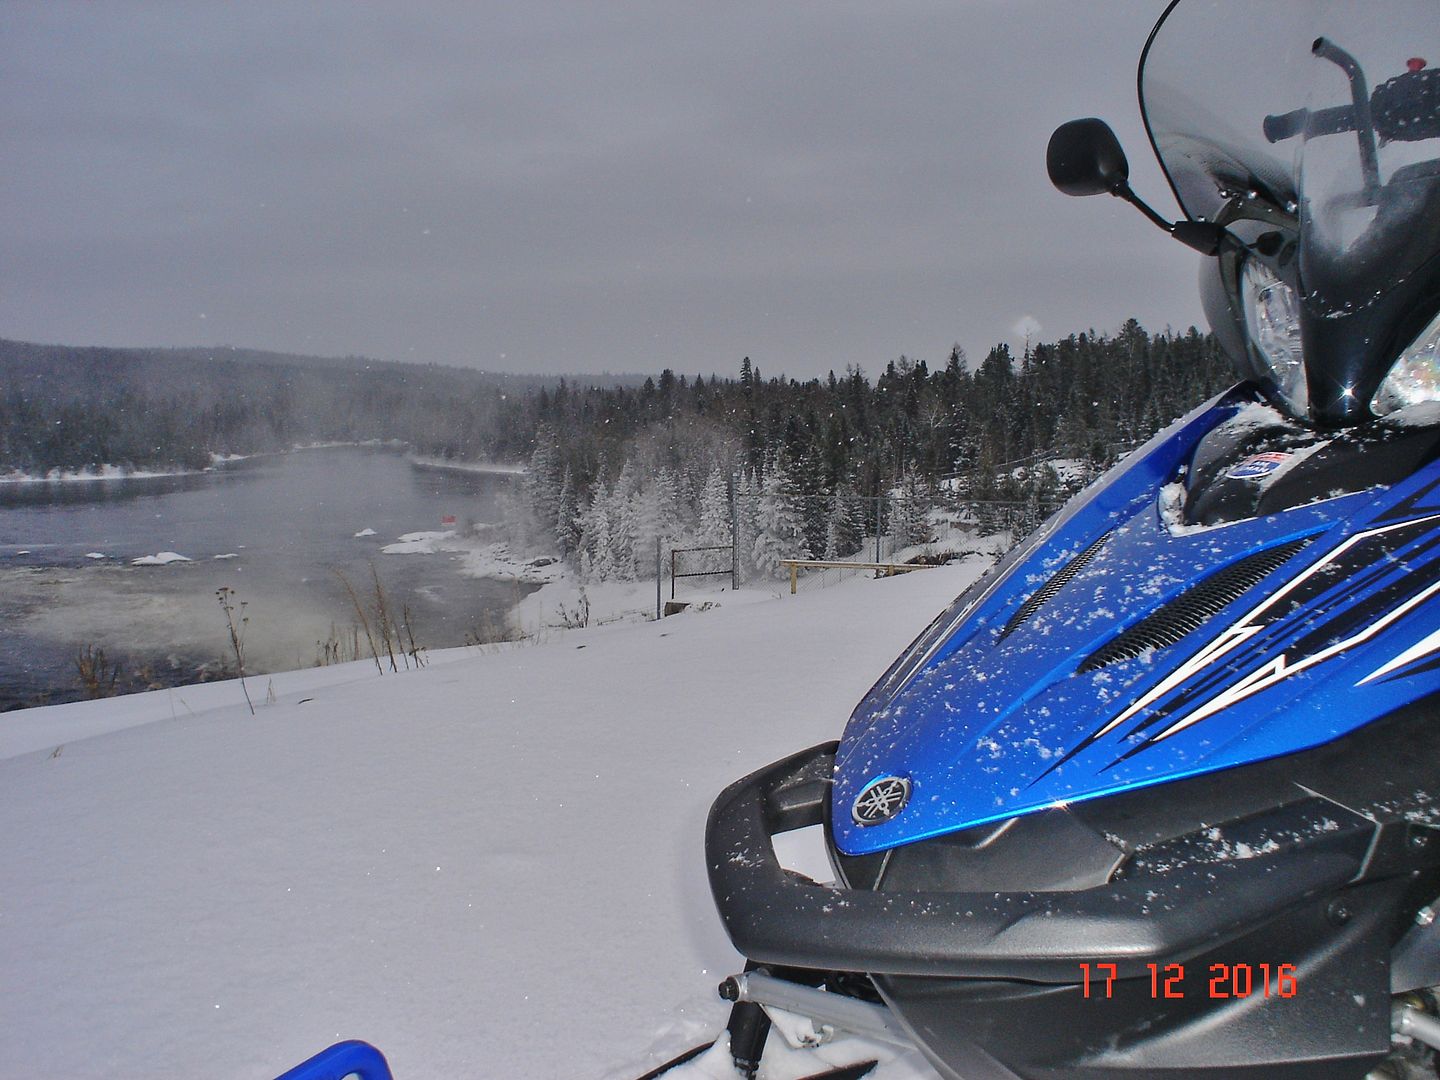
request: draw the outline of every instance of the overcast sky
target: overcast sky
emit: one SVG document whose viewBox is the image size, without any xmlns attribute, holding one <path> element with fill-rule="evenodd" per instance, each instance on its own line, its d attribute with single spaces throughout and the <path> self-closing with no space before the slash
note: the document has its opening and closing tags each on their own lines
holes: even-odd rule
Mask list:
<svg viewBox="0 0 1440 1080">
<path fill-rule="evenodd" d="M 805 377 L 857 363 L 872 373 L 902 353 L 938 364 L 957 341 L 977 364 L 993 343 L 1115 328 L 1132 314 L 1151 329 L 1200 323 L 1195 257 L 1114 198 L 1069 199 L 1050 189 L 1042 164 L 1049 131 L 1072 116 L 1105 115 L 1128 148 L 1135 188 L 1169 216 L 1176 210 L 1144 141 L 1135 103 L 1134 64 L 1162 1 L 979 0 L 852 2 L 621 0 L 431 3 L 80 3 L 7 0 L 0 12 L 0 337 L 65 344 L 245 346 L 294 352 L 439 362 L 518 372 L 676 371 L 733 374 L 747 354 L 767 373 Z"/>
</svg>

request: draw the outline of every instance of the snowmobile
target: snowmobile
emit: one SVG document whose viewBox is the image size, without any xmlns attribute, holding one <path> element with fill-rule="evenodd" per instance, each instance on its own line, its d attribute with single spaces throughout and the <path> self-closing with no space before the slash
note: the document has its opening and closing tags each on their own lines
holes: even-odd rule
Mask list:
<svg viewBox="0 0 1440 1080">
<path fill-rule="evenodd" d="M 730 938 L 750 964 L 721 988 L 734 1001 L 729 1048 L 742 1072 L 755 1075 L 771 1015 L 913 1043 L 946 1079 L 1435 1077 L 1440 1038 L 1440 306 L 1440 68 L 1424 58 L 1440 19 L 1432 2 L 1175 0 L 1153 30 L 1140 59 L 1139 96 L 1147 134 L 1184 216 L 1170 222 L 1130 190 L 1127 160 L 1110 128 L 1093 117 L 1061 126 L 1048 145 L 1050 179 L 1067 195 L 1118 195 L 1201 254 L 1205 314 L 1242 380 L 1128 455 L 944 610 L 861 700 L 839 740 L 799 752 L 731 785 L 712 807 L 705 844 L 713 896 Z M 773 850 L 776 833 L 820 824 L 837 880 L 822 885 L 783 868 Z"/>
</svg>

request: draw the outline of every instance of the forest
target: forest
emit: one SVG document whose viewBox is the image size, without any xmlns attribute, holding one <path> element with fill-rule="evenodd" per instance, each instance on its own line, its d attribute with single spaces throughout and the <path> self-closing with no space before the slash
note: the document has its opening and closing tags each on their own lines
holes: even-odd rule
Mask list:
<svg viewBox="0 0 1440 1080">
<path fill-rule="evenodd" d="M 532 544 L 551 547 L 575 562 L 588 577 L 629 579 L 653 573 L 655 544 L 730 544 L 733 536 L 754 571 L 773 574 L 780 559 L 853 557 L 866 534 L 886 533 L 895 548 L 923 540 L 927 511 L 945 500 L 1027 503 L 1039 517 L 1130 447 L 1234 381 L 1232 369 L 1213 339 L 1197 330 L 1151 335 L 1132 319 L 1114 335 L 1081 334 L 1033 346 L 1019 358 L 999 344 L 973 369 L 958 346 L 933 371 L 923 359 L 897 358 L 872 381 L 859 368 L 806 381 L 766 376 L 746 357 L 736 378 L 686 378 L 667 371 L 635 388 L 541 388 L 518 403 L 535 435 L 525 484 Z"/>
<path fill-rule="evenodd" d="M 528 464 L 513 531 L 524 546 L 561 553 L 594 579 L 642 576 L 657 537 L 676 543 L 730 543 L 737 493 L 746 508 L 746 548 L 763 571 L 783 556 L 835 557 L 855 551 L 866 528 L 864 500 L 899 495 L 898 507 L 926 505 L 941 490 L 973 500 L 1024 500 L 1050 506 L 1093 472 L 1234 380 L 1214 339 L 1197 331 L 1150 333 L 1132 319 L 1114 334 L 1083 333 L 1031 346 L 1018 358 L 1002 343 L 973 365 L 957 345 L 935 365 L 901 355 L 872 377 L 858 367 L 806 380 L 766 374 L 746 356 L 734 374 L 537 378 L 353 358 L 330 360 L 230 349 L 155 350 L 71 348 L 0 341 L 0 475 L 92 470 L 108 465 L 133 470 L 199 469 L 222 456 L 284 450 L 311 443 L 387 440 L 428 458 Z M 918 535 L 924 522 L 885 524 Z"/>
</svg>

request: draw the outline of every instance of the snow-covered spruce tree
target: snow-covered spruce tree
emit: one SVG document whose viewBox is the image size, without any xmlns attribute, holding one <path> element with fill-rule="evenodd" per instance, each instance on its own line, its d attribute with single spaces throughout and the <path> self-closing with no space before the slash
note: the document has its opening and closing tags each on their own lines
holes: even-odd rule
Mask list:
<svg viewBox="0 0 1440 1080">
<path fill-rule="evenodd" d="M 658 494 L 656 501 L 660 516 L 660 528 L 657 533 L 664 539 L 677 540 L 685 530 L 685 521 L 694 517 L 692 508 L 686 505 L 682 477 L 668 465 L 659 467 L 654 476 L 652 485 Z"/>
<path fill-rule="evenodd" d="M 752 555 L 757 569 L 763 573 L 773 575 L 778 571 L 782 559 L 806 559 L 812 557 L 805 542 L 804 517 L 792 476 L 782 458 L 775 454 L 767 464 L 757 504 L 757 533 L 752 546 Z"/>
<path fill-rule="evenodd" d="M 734 542 L 742 569 L 748 572 L 755 571 L 754 544 L 759 532 L 758 510 L 761 491 L 759 480 L 754 469 L 748 469 L 738 477 L 735 495 Z"/>
<path fill-rule="evenodd" d="M 827 485 L 824 476 L 824 465 L 820 455 L 813 451 L 807 451 L 797 459 L 791 470 L 792 484 L 797 492 L 797 505 L 802 517 L 802 525 L 805 549 L 813 556 L 824 551 L 827 545 L 830 502 L 824 495 Z"/>
<path fill-rule="evenodd" d="M 675 475 L 668 467 L 661 466 L 648 483 L 643 484 L 631 499 L 633 519 L 633 547 L 632 558 L 638 577 L 649 576 L 655 559 L 656 542 L 673 545 L 679 534 L 678 487 Z"/>
<path fill-rule="evenodd" d="M 929 538 L 928 511 L 929 497 L 914 473 L 907 473 L 896 491 L 890 523 L 896 549 L 909 547 L 926 542 Z"/>
<path fill-rule="evenodd" d="M 614 555 L 610 515 L 614 500 L 613 489 L 603 477 L 596 481 L 590 504 L 579 516 L 581 535 L 580 549 L 582 554 L 581 563 L 584 577 L 590 581 L 614 580 L 618 575 Z"/>
<path fill-rule="evenodd" d="M 581 529 L 579 501 L 572 471 L 567 464 L 563 474 L 557 506 L 557 517 L 555 529 L 556 545 L 561 555 L 568 558 L 574 556 L 581 548 Z"/>
<path fill-rule="evenodd" d="M 700 492 L 698 516 L 698 544 L 702 546 L 719 546 L 731 543 L 731 509 L 728 477 L 718 464 L 713 467 Z"/>
<path fill-rule="evenodd" d="M 536 432 L 535 444 L 523 482 L 526 503 L 533 517 L 539 533 L 544 540 L 553 541 L 556 536 L 561 487 L 565 468 L 557 434 L 547 425 L 542 425 Z"/>
<path fill-rule="evenodd" d="M 614 568 L 614 580 L 633 581 L 636 576 L 636 499 L 640 489 L 640 477 L 631 460 L 627 459 L 611 493 L 607 514 L 610 548 L 610 561 Z"/>
<path fill-rule="evenodd" d="M 848 485 L 841 483 L 830 498 L 830 511 L 827 523 L 825 558 L 831 560 L 848 558 L 860 552 L 864 542 L 864 506 Z"/>
</svg>

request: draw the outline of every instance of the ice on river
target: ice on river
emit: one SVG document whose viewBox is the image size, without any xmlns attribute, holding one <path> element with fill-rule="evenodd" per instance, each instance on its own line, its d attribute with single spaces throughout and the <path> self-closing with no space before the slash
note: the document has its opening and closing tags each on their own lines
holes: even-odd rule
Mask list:
<svg viewBox="0 0 1440 1080">
<path fill-rule="evenodd" d="M 132 559 L 132 565 L 139 566 L 158 566 L 193 561 L 188 557 L 173 551 L 164 551 L 154 554 Z"/>
</svg>

